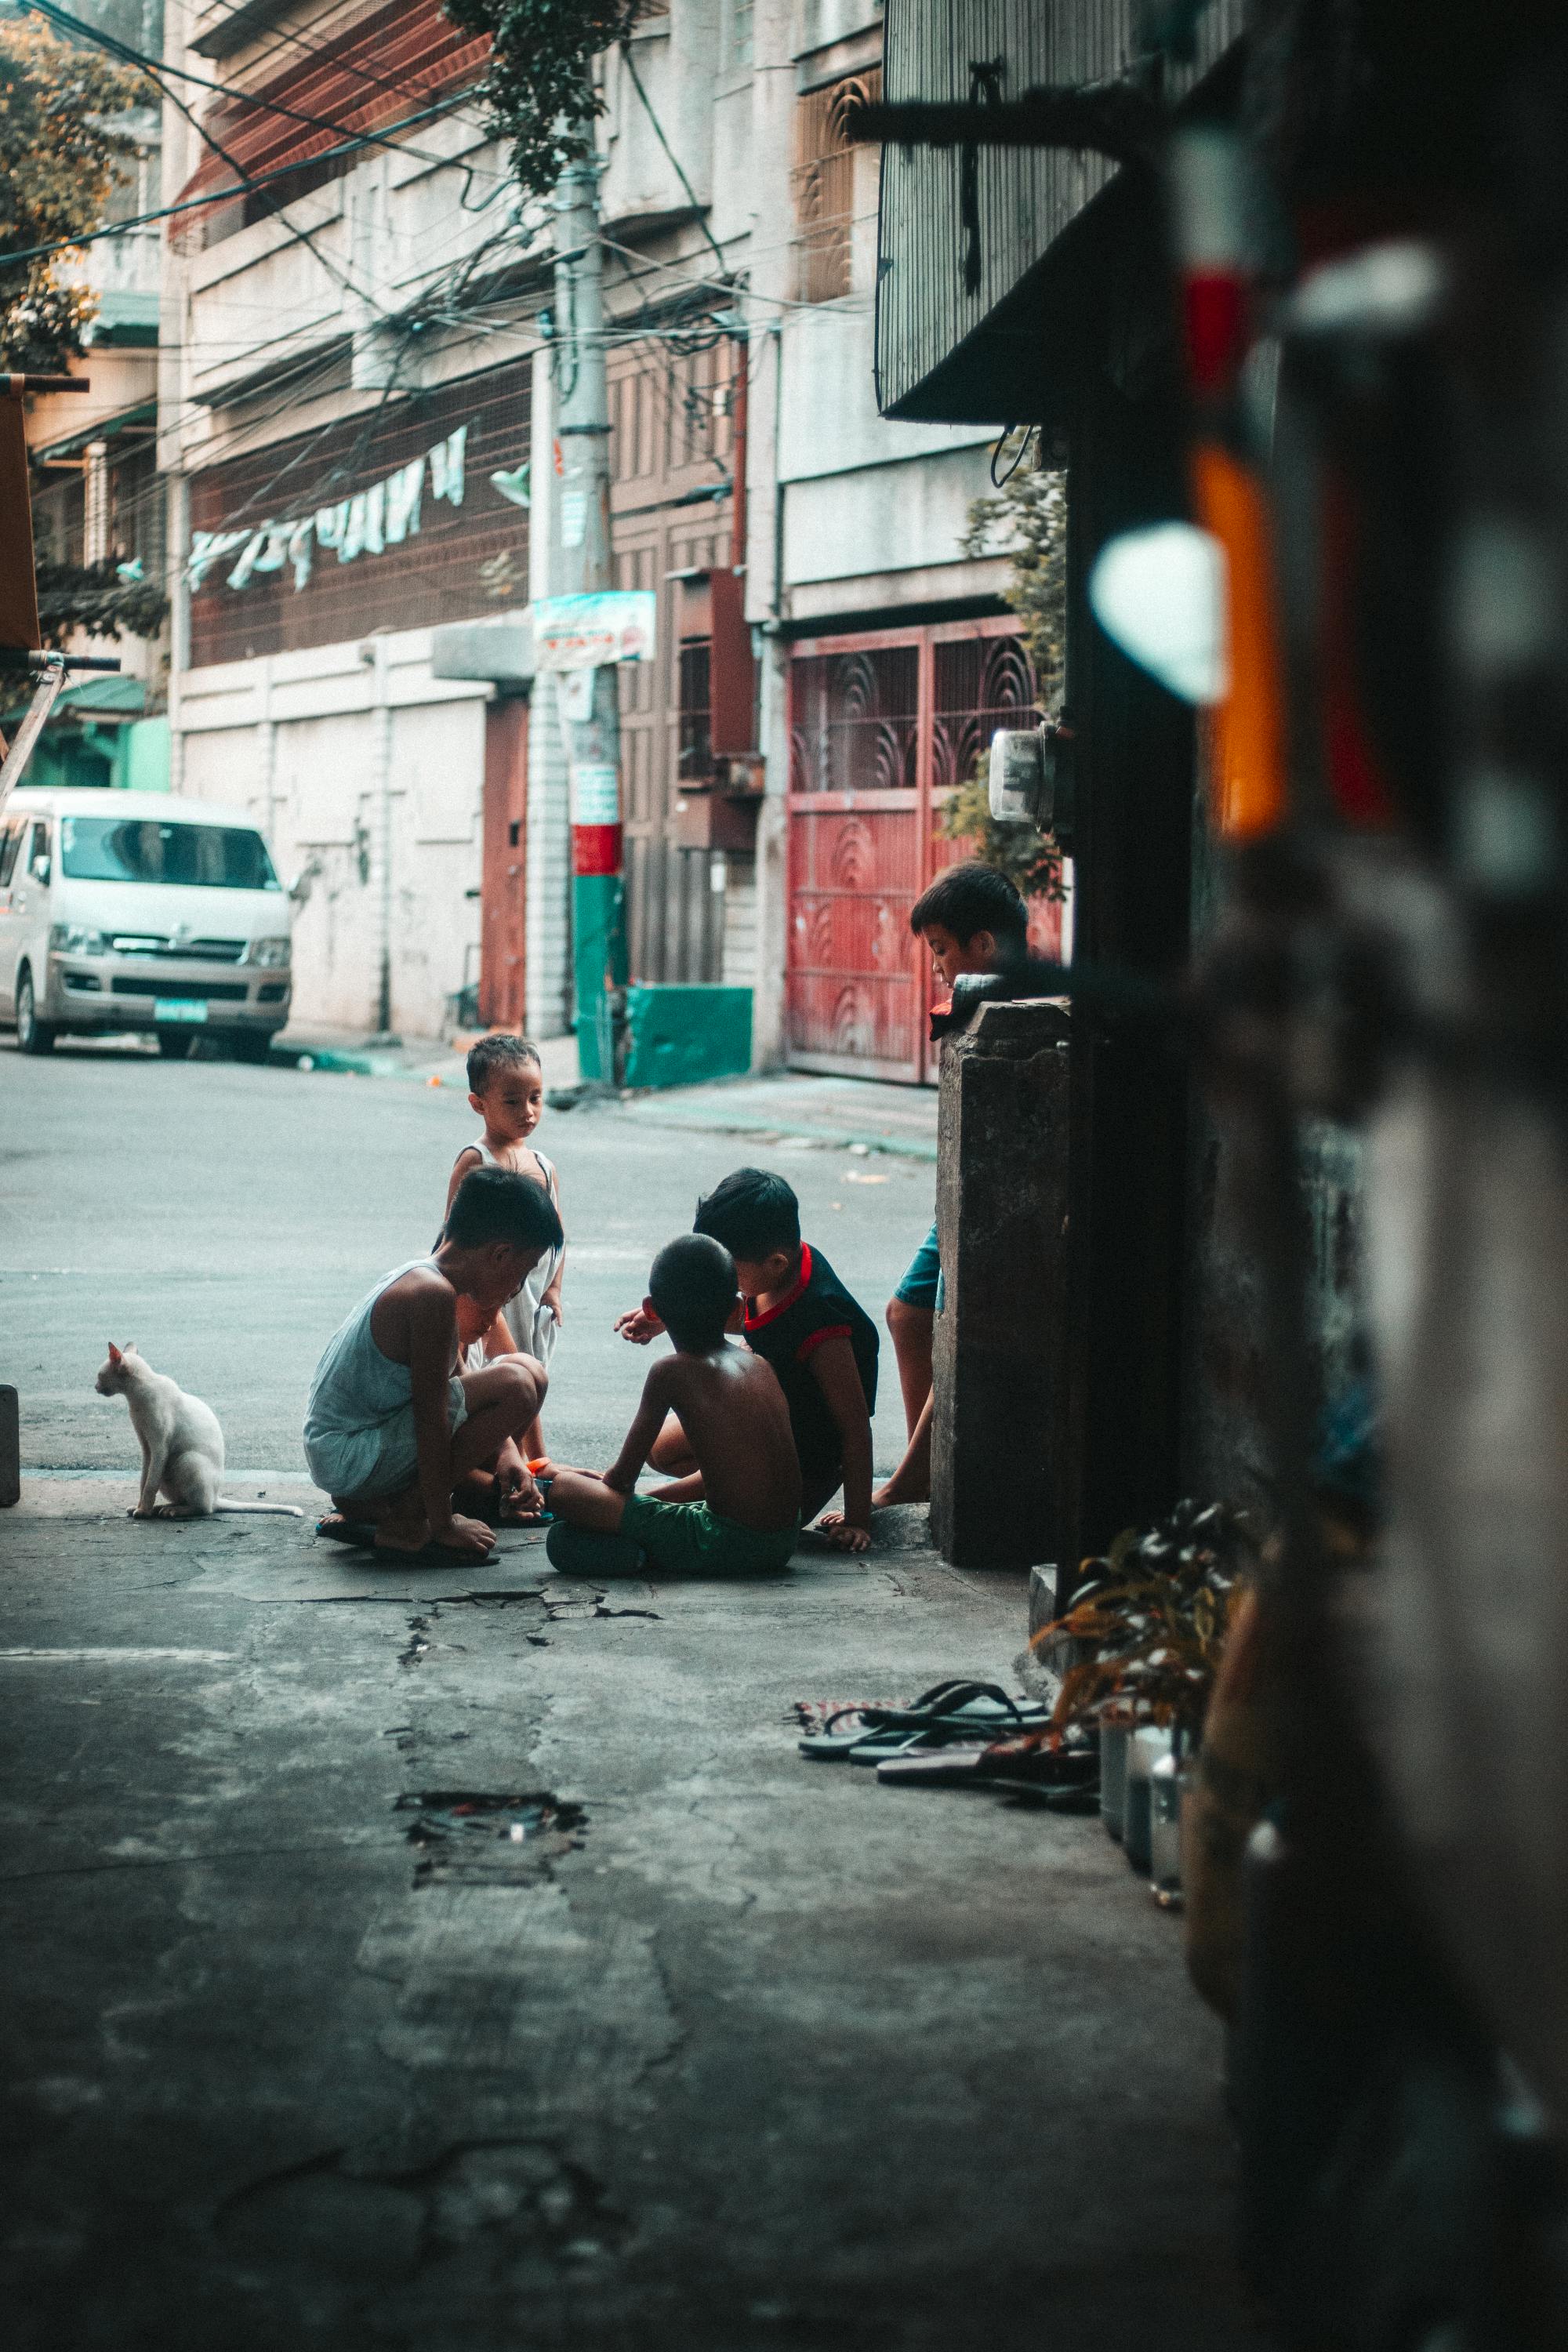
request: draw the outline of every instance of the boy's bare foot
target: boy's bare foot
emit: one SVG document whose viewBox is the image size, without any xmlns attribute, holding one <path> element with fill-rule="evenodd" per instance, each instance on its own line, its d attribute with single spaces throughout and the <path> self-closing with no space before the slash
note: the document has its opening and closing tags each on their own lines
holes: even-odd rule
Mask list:
<svg viewBox="0 0 1568 2352">
<path fill-rule="evenodd" d="M 847 1521 L 840 1512 L 826 1515 L 816 1522 L 809 1531 L 821 1537 L 834 1549 L 852 1553 L 862 1553 L 869 1548 L 870 1538 L 868 1531 Z"/>
<path fill-rule="evenodd" d="M 900 1472 L 896 1472 L 880 1488 L 874 1490 L 871 1498 L 873 1508 L 881 1508 L 910 1504 L 928 1503 L 930 1499 L 929 1479 L 914 1477 L 904 1479 Z"/>
<path fill-rule="evenodd" d="M 375 1548 L 403 1554 L 421 1551 L 429 1540 L 429 1529 L 427 1520 L 421 1518 L 417 1521 L 402 1519 L 383 1521 L 376 1528 Z"/>
<path fill-rule="evenodd" d="M 447 1527 L 435 1539 L 437 1549 L 463 1557 L 487 1558 L 493 1549 L 496 1539 L 494 1531 L 480 1521 L 454 1513 Z"/>
</svg>

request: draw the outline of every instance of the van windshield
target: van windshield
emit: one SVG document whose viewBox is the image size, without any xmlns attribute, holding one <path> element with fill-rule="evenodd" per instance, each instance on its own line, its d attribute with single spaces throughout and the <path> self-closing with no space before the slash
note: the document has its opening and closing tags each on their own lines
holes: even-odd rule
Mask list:
<svg viewBox="0 0 1568 2352">
<path fill-rule="evenodd" d="M 59 824 L 63 873 L 71 878 L 120 882 L 171 884 L 250 890 L 277 890 L 281 888 L 261 835 L 247 827 L 67 814 Z"/>
</svg>

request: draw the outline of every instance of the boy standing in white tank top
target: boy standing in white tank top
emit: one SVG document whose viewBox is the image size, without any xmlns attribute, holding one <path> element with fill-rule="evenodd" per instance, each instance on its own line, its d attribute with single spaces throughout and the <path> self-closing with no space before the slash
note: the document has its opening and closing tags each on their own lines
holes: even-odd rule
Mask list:
<svg viewBox="0 0 1568 2352">
<path fill-rule="evenodd" d="M 448 1182 L 447 1213 L 464 1178 L 476 1167 L 496 1165 L 540 1185 L 559 1214 L 559 1185 L 554 1166 L 530 1143 L 543 1108 L 543 1073 L 538 1050 L 530 1041 L 513 1034 L 492 1034 L 478 1040 L 466 1057 L 470 1106 L 484 1122 L 483 1136 L 459 1151 Z M 548 1368 L 561 1323 L 564 1245 L 546 1251 L 521 1290 L 479 1339 L 487 1358 L 519 1351 Z M 536 1421 L 521 1440 L 524 1457 L 541 1458 L 546 1451 L 541 1424 Z"/>
</svg>

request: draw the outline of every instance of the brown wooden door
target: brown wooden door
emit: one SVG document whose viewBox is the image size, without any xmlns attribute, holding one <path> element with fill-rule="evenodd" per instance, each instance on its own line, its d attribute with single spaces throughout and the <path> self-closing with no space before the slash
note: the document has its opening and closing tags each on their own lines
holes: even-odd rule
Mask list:
<svg viewBox="0 0 1568 2352">
<path fill-rule="evenodd" d="M 673 811 L 679 793 L 681 610 L 685 576 L 730 563 L 731 503 L 724 480 L 733 458 L 732 383 L 735 348 L 716 335 L 709 347 L 682 354 L 668 344 L 637 343 L 612 352 L 609 358 L 614 575 L 618 588 L 652 591 L 658 598 L 656 659 L 620 667 L 622 798 L 628 948 L 633 979 L 654 982 L 712 982 L 721 976 L 723 946 L 724 869 L 707 851 L 679 846 Z"/>
<path fill-rule="evenodd" d="M 486 1027 L 521 1028 L 525 1013 L 525 894 L 529 705 L 521 697 L 507 697 L 487 706 L 484 772 L 479 1014 Z"/>
<path fill-rule="evenodd" d="M 1034 714 L 1035 682 L 1013 618 L 1001 617 L 810 640 L 795 647 L 790 676 L 789 907 L 786 992 L 789 1059 L 798 1066 L 916 1083 L 935 1079 L 936 1062 L 928 1043 L 931 962 L 909 931 L 910 908 L 937 871 L 963 852 L 938 830 L 945 800 L 973 766 L 996 726 L 1026 723 Z"/>
</svg>

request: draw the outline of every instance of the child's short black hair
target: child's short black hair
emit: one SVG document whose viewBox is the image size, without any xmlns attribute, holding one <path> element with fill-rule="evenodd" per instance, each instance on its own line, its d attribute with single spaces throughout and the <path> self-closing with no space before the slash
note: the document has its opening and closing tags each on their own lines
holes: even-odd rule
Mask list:
<svg viewBox="0 0 1568 2352">
<path fill-rule="evenodd" d="M 446 1220 L 443 1239 L 462 1247 L 476 1247 L 502 1241 L 516 1248 L 545 1250 L 560 1246 L 564 1237 L 560 1219 L 544 1186 L 511 1171 L 487 1165 L 472 1169 L 460 1182 Z"/>
<path fill-rule="evenodd" d="M 673 1239 L 656 1256 L 649 1276 L 649 1298 L 678 1348 L 702 1353 L 718 1346 L 738 1293 L 736 1269 L 729 1250 L 710 1236 L 695 1233 Z"/>
<path fill-rule="evenodd" d="M 1009 877 L 996 868 L 972 861 L 952 866 L 940 874 L 913 905 L 910 919 L 910 930 L 918 936 L 933 924 L 941 924 L 963 947 L 981 931 L 991 931 L 999 947 L 1021 955 L 1026 944 L 1028 916 L 1026 901 Z"/>
<path fill-rule="evenodd" d="M 496 1034 L 479 1038 L 467 1055 L 467 1075 L 470 1093 L 483 1096 L 492 1078 L 502 1071 L 525 1065 L 542 1069 L 539 1048 L 527 1038 L 509 1034 Z"/>
<path fill-rule="evenodd" d="M 694 1222 L 694 1233 L 717 1240 L 735 1259 L 756 1264 L 775 1251 L 798 1249 L 801 1240 L 798 1200 L 791 1186 L 780 1175 L 752 1168 L 741 1168 L 723 1179 L 708 1196 L 700 1199 Z"/>
</svg>

